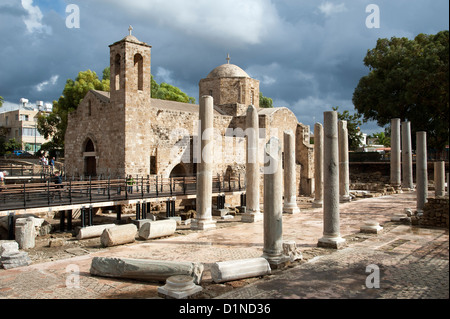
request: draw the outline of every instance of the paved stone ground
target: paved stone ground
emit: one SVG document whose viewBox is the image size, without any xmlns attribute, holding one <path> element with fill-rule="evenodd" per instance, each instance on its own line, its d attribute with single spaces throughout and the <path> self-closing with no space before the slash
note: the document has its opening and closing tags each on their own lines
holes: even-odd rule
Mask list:
<svg viewBox="0 0 450 319">
<path fill-rule="evenodd" d="M 202 231 L 181 230 L 177 236 L 102 249 L 86 250 L 78 256 L 47 262 L 37 262 L 29 266 L 6 270 L 0 268 L 0 299 L 158 299 L 157 288 L 165 283 L 146 282 L 90 276 L 89 269 L 92 258 L 96 256 L 138 258 L 158 260 L 196 261 L 205 263 L 205 271 L 202 283 L 203 291 L 194 298 L 206 301 L 215 298 L 219 300 L 296 299 L 449 299 L 449 250 L 448 229 L 424 228 L 390 222 L 391 217 L 407 208 L 415 208 L 415 193 L 411 192 L 345 203 L 340 206 L 341 233 L 347 240 L 346 247 L 340 250 L 317 248 L 317 241 L 322 235 L 322 209 L 312 209 L 309 202 L 301 202 L 301 214 L 283 216 L 283 240 L 295 240 L 304 257 L 302 261 L 296 262 L 286 269 L 274 271 L 268 276 L 240 280 L 222 284 L 213 284 L 208 270 L 212 262 L 262 256 L 263 240 L 263 223 L 219 223 L 217 229 Z M 376 220 L 385 228 L 381 234 L 361 234 L 358 229 L 367 219 Z M 380 275 L 379 288 L 367 288 L 366 281 L 371 272 L 365 269 L 370 265 L 377 265 Z"/>
<path fill-rule="evenodd" d="M 330 298 L 349 299 L 372 299 L 376 298 L 389 299 L 449 299 L 449 250 L 448 233 L 442 230 L 417 228 L 401 225 L 392 225 L 392 229 L 384 235 L 376 235 L 359 243 L 351 244 L 346 248 L 327 255 L 319 256 L 290 269 L 282 271 L 270 278 L 254 283 L 235 291 L 220 296 L 219 298 L 246 299 L 272 299 L 299 298 L 310 299 L 315 298 L 326 299 Z M 379 289 L 370 285 L 373 281 L 372 276 L 368 279 L 375 268 L 379 269 Z M 369 287 L 366 286 L 366 280 L 369 280 Z"/>
</svg>

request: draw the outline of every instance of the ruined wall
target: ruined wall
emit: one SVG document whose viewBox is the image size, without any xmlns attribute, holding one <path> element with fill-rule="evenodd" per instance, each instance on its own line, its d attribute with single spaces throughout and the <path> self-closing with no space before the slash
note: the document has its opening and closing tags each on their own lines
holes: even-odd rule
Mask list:
<svg viewBox="0 0 450 319">
<path fill-rule="evenodd" d="M 428 198 L 423 208 L 423 215 L 419 221 L 420 225 L 447 228 L 449 228 L 449 200 L 448 196 L 445 198 Z"/>
</svg>

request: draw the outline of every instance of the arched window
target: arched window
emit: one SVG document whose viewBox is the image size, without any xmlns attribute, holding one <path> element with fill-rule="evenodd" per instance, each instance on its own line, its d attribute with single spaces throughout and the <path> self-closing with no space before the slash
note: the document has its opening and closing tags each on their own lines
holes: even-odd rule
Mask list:
<svg viewBox="0 0 450 319">
<path fill-rule="evenodd" d="M 137 84 L 137 89 L 142 91 L 143 89 L 143 58 L 141 54 L 137 53 L 134 57 L 134 66 L 136 71 L 137 79 L 136 78 Z"/>
<path fill-rule="evenodd" d="M 119 54 L 116 54 L 114 64 L 114 80 L 115 84 L 114 86 L 115 90 L 119 90 L 120 88 L 120 69 L 121 69 L 120 65 L 121 61 L 120 63 L 121 58 Z"/>
<path fill-rule="evenodd" d="M 88 152 L 95 152 L 95 148 L 93 143 L 91 139 L 88 139 L 87 143 L 86 141 L 85 150 L 83 151 Z"/>
</svg>

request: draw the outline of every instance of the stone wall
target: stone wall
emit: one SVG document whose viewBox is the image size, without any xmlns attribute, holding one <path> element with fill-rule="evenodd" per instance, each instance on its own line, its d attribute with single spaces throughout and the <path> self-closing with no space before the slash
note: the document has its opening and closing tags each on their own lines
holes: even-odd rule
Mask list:
<svg viewBox="0 0 450 319">
<path fill-rule="evenodd" d="M 447 195 L 445 198 L 427 198 L 428 202 L 424 206 L 423 211 L 423 215 L 420 219 L 420 225 L 438 227 L 449 228 L 449 199 Z"/>
<path fill-rule="evenodd" d="M 302 167 L 297 169 L 300 173 L 301 178 L 300 181 L 300 194 L 305 195 L 310 195 L 314 193 L 314 146 L 310 144 L 310 127 L 299 123 L 297 124 L 296 133 L 296 157 L 297 163 Z"/>
<path fill-rule="evenodd" d="M 66 175 L 84 175 L 86 155 L 90 155 L 96 157 L 97 174 L 101 174 L 115 176 L 124 175 L 123 163 L 125 162 L 125 151 L 123 146 L 125 142 L 124 135 L 124 109 L 112 104 L 105 102 L 100 93 L 89 91 L 76 110 L 68 115 L 68 125 L 65 138 L 65 165 Z M 95 149 L 91 154 L 86 154 L 85 150 L 86 144 L 89 139 L 92 141 Z M 109 100 L 109 95 L 104 99 Z"/>
</svg>

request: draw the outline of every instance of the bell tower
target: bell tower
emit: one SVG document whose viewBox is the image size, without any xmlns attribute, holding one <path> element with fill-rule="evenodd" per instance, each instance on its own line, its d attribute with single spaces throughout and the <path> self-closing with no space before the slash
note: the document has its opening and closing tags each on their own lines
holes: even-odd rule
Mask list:
<svg viewBox="0 0 450 319">
<path fill-rule="evenodd" d="M 143 42 L 139 41 L 136 37 L 132 35 L 132 28 L 130 25 L 128 35 L 121 40 L 109 46 L 110 48 L 110 102 L 116 104 L 125 106 L 126 104 L 141 105 L 149 105 L 151 96 L 151 46 Z"/>
<path fill-rule="evenodd" d="M 149 120 L 152 116 L 151 97 L 151 46 L 139 40 L 131 34 L 132 30 L 130 25 L 129 33 L 126 37 L 110 46 L 110 97 L 111 111 L 115 113 L 116 124 L 118 127 L 117 143 L 120 147 L 117 153 L 123 152 L 123 174 L 127 175 L 144 174 L 148 174 L 150 163 L 149 157 L 151 152 L 151 137 L 147 132 L 150 124 Z M 135 146 L 140 144 L 140 148 Z"/>
</svg>

